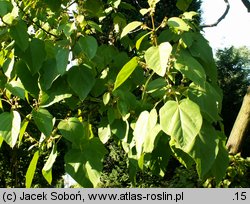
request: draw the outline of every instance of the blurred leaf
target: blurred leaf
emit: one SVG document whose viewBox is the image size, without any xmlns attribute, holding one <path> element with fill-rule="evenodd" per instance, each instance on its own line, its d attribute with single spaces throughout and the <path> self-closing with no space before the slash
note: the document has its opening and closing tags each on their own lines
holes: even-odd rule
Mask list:
<svg viewBox="0 0 250 204">
<path fill-rule="evenodd" d="M 7 0 L 1 0 L 0 3 L 0 16 L 2 17 L 6 15 L 6 14 L 11 12 L 13 8 L 12 3 Z"/>
<path fill-rule="evenodd" d="M 191 3 L 192 3 L 192 0 L 177 0 L 176 6 L 178 6 L 176 7 L 182 11 L 186 11 Z"/>
</svg>

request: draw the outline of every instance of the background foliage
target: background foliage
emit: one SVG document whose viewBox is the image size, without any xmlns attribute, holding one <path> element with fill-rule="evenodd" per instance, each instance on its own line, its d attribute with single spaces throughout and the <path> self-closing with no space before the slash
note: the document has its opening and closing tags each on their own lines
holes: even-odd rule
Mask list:
<svg viewBox="0 0 250 204">
<path fill-rule="evenodd" d="M 10 175 L 16 175 L 12 181 L 3 181 L 4 186 L 36 186 L 33 182 L 41 173 L 49 185 L 54 185 L 60 176 L 56 172 L 64 173 L 61 168 L 64 163 L 65 172 L 72 176 L 81 187 L 96 187 L 109 184 L 102 183 L 106 173 L 110 171 L 115 178 L 121 175 L 125 186 L 146 186 L 142 181 L 148 177 L 167 177 L 168 162 L 177 160 L 188 169 L 195 168 L 200 181 L 211 178 L 217 185 L 225 175 L 229 162 L 228 154 L 225 145 L 226 138 L 223 131 L 219 128 L 222 122 L 220 115 L 222 103 L 222 92 L 217 83 L 218 77 L 216 66 L 210 46 L 200 32 L 198 12 L 188 10 L 192 4 L 194 9 L 199 7 L 200 2 L 183 0 L 171 1 L 148 0 L 143 3 L 114 0 L 103 1 L 99 0 L 71 1 L 66 0 L 54 1 L 20 1 L 1 0 L 0 5 L 1 28 L 0 77 L 0 142 L 4 151 L 10 153 L 11 166 Z M 128 168 L 128 176 L 124 175 L 116 165 Z M 18 180 L 23 169 L 27 169 L 25 179 Z M 24 158 L 14 152 L 20 152 L 29 156 Z M 54 167 L 59 163 L 59 171 Z M 117 150 L 124 154 L 117 155 Z M 111 182 L 115 186 L 121 184 Z"/>
</svg>

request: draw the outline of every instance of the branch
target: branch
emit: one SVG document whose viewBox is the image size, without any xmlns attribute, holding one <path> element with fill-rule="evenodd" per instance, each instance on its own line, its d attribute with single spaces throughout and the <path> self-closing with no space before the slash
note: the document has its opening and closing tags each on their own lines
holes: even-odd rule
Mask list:
<svg viewBox="0 0 250 204">
<path fill-rule="evenodd" d="M 38 22 L 33 21 L 33 20 L 21 7 L 17 2 L 15 2 L 17 6 L 24 14 L 32 24 L 36 25 L 38 28 L 42 30 L 49 35 L 50 35 L 56 38 L 60 38 L 60 37 L 48 31 L 41 27 L 42 26 L 37 23 Z"/>
<path fill-rule="evenodd" d="M 226 9 L 223 14 L 215 23 L 206 25 L 201 25 L 201 28 L 211 27 L 215 27 L 216 26 L 225 18 L 228 13 L 230 8 L 230 4 L 229 4 L 228 0 L 224 0 L 227 5 Z"/>
<path fill-rule="evenodd" d="M 250 11 L 250 1 L 248 0 L 242 0 L 242 2 L 247 9 L 249 13 Z"/>
</svg>

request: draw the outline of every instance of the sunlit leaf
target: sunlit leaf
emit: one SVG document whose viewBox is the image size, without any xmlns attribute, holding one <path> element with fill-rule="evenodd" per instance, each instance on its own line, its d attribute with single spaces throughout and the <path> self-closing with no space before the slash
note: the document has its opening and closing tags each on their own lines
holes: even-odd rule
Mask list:
<svg viewBox="0 0 250 204">
<path fill-rule="evenodd" d="M 57 154 L 57 149 L 56 145 L 53 145 L 53 147 L 51 153 L 44 166 L 42 170 L 42 173 L 44 177 L 47 181 L 50 185 L 52 181 L 52 169 L 53 165 L 56 160 L 58 153 Z"/>
<path fill-rule="evenodd" d="M 20 130 L 21 122 L 21 118 L 18 112 L 16 111 L 12 111 L 10 112 L 5 112 L 0 114 L 0 135 L 11 148 L 13 148 L 15 145 L 17 141 Z"/>
<path fill-rule="evenodd" d="M 158 46 L 157 47 L 155 46 L 150 47 L 145 53 L 145 59 L 147 64 L 149 68 L 155 71 L 159 76 L 163 76 L 165 75 L 168 62 L 172 49 L 171 43 L 165 42 L 163 43 L 162 43 Z"/>
<path fill-rule="evenodd" d="M 114 90 L 116 89 L 125 82 L 128 78 L 133 72 L 138 65 L 138 59 L 137 57 L 133 57 L 130 61 L 125 64 L 118 74 L 116 78 L 115 84 L 114 86 Z"/>
<path fill-rule="evenodd" d="M 30 163 L 27 171 L 26 174 L 25 178 L 26 178 L 25 184 L 26 188 L 30 188 L 31 187 L 34 176 L 36 169 L 37 164 L 39 157 L 39 151 L 36 151 Z"/>
<path fill-rule="evenodd" d="M 202 125 L 202 117 L 200 111 L 199 106 L 190 100 L 188 99 L 183 99 L 183 100 L 179 102 L 173 101 L 167 101 L 163 107 L 161 108 L 159 113 L 160 117 L 160 124 L 162 128 L 163 131 L 174 139 L 179 147 L 185 150 L 186 148 L 186 151 L 193 142 L 200 130 Z"/>
<path fill-rule="evenodd" d="M 143 23 L 138 21 L 134 21 L 125 26 L 121 34 L 121 38 L 122 38 L 137 28 L 143 24 Z"/>
<path fill-rule="evenodd" d="M 190 27 L 185 21 L 180 18 L 176 17 L 172 17 L 168 19 L 168 24 L 169 26 L 178 30 L 185 31 L 189 31 Z"/>
</svg>

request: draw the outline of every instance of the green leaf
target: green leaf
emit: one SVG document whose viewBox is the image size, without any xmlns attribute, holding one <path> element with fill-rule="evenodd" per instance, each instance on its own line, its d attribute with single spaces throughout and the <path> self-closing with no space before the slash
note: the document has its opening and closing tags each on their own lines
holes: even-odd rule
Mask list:
<svg viewBox="0 0 250 204">
<path fill-rule="evenodd" d="M 111 130 L 109 122 L 107 118 L 103 118 L 100 123 L 99 127 L 98 128 L 98 135 L 100 139 L 103 144 L 107 143 L 107 142 L 110 138 L 112 134 L 111 135 Z"/>
<path fill-rule="evenodd" d="M 87 139 L 88 139 L 87 135 L 85 134 L 85 130 L 83 124 L 77 118 L 73 117 L 61 121 L 58 125 L 58 128 L 64 138 L 73 143 L 76 147 L 81 148 L 83 148 L 82 147 Z"/>
<path fill-rule="evenodd" d="M 81 66 L 74 66 L 68 71 L 67 76 L 67 80 L 70 86 L 73 90 L 79 97 L 82 101 L 83 100 L 86 98 L 93 87 L 95 83 L 95 79 L 92 73 L 87 67 Z"/>
<path fill-rule="evenodd" d="M 122 38 L 127 35 L 127 34 L 131 32 L 143 24 L 143 23 L 138 21 L 134 21 L 125 26 L 121 34 L 121 38 Z"/>
<path fill-rule="evenodd" d="M 207 82 L 205 82 L 205 84 L 204 88 L 194 84 L 195 83 L 190 84 L 188 91 L 188 95 L 191 100 L 198 104 L 202 112 L 208 121 L 215 122 L 219 121 L 221 119 L 219 115 L 220 110 L 219 109 L 220 105 L 222 102 L 222 97 L 220 93 L 210 84 Z"/>
<path fill-rule="evenodd" d="M 185 21 L 180 18 L 176 17 L 172 17 L 168 19 L 168 25 L 173 28 L 181 31 L 189 31 L 190 27 Z"/>
<path fill-rule="evenodd" d="M 12 26 L 10 29 L 10 33 L 11 37 L 15 40 L 15 42 L 23 52 L 29 47 L 29 36 L 27 32 L 28 30 L 26 23 L 22 20 L 19 20 L 16 25 Z"/>
<path fill-rule="evenodd" d="M 154 148 L 154 144 L 156 137 L 162 128 L 157 124 L 157 120 L 158 116 L 156 111 L 157 110 L 153 109 L 149 112 L 147 111 L 143 111 L 136 122 L 134 132 L 133 131 L 136 146 L 137 154 L 137 158 L 141 158 L 142 153 L 148 153 L 152 152 Z"/>
<path fill-rule="evenodd" d="M 157 3 L 161 1 L 159 0 L 148 0 L 149 7 L 151 8 L 155 8 Z"/>
<path fill-rule="evenodd" d="M 180 146 L 173 140 L 175 139 L 171 139 L 169 143 L 171 149 L 173 154 L 180 163 L 187 168 L 192 168 L 195 163 L 192 157 L 182 149 L 176 147 L 176 146 Z"/>
<path fill-rule="evenodd" d="M 225 145 L 224 141 L 220 141 L 218 147 L 219 151 L 217 155 L 216 159 L 211 169 L 210 175 L 215 177 L 216 183 L 218 183 L 225 177 L 227 168 L 228 168 L 229 164 L 229 156 L 228 151 Z"/>
<path fill-rule="evenodd" d="M 101 0 L 85 0 L 83 6 L 84 10 L 88 11 L 87 12 L 87 16 L 88 15 L 91 17 L 102 17 L 104 15 L 103 12 L 103 4 Z"/>
<path fill-rule="evenodd" d="M 21 118 L 18 112 L 16 111 L 12 111 L 9 113 L 10 112 L 5 112 L 0 114 L 0 135 L 11 148 L 13 148 L 15 145 L 17 141 L 20 130 L 21 122 Z"/>
<path fill-rule="evenodd" d="M 138 65 L 138 59 L 137 57 L 133 57 L 131 60 L 124 65 L 118 74 L 116 78 L 116 81 L 115 82 L 113 92 L 116 89 L 126 81 L 133 72 Z"/>
<path fill-rule="evenodd" d="M 119 6 L 121 2 L 121 0 L 108 0 L 108 3 L 112 5 L 113 7 L 117 9 Z"/>
<path fill-rule="evenodd" d="M 68 66 L 69 50 L 67 49 L 59 48 L 59 49 L 56 55 L 56 62 L 57 74 L 58 72 L 61 76 L 62 75 L 66 72 L 67 64 Z"/>
<path fill-rule="evenodd" d="M 208 122 L 204 121 L 200 132 L 197 137 L 196 137 L 193 145 L 190 149 L 188 153 L 195 161 L 196 163 L 196 167 L 198 174 L 201 179 L 207 174 L 212 167 L 214 163 L 217 156 L 219 150 L 218 146 L 219 142 L 219 137 L 218 139 L 217 134 L 213 126 L 208 123 Z"/>
<path fill-rule="evenodd" d="M 100 141 L 98 138 L 93 138 L 87 143 L 85 143 L 85 148 L 81 151 L 78 149 L 72 149 L 67 152 L 65 156 L 65 162 L 66 164 L 65 169 L 68 174 L 78 183 L 83 187 L 97 187 L 98 183 L 100 182 L 100 178 L 103 166 L 103 160 L 104 156 L 107 152 L 104 146 Z"/>
<path fill-rule="evenodd" d="M 153 32 L 149 32 L 145 34 L 136 41 L 136 49 L 139 50 L 140 48 L 140 46 L 142 42 L 145 37 L 152 33 Z"/>
<path fill-rule="evenodd" d="M 160 76 L 164 76 L 165 75 L 168 62 L 172 49 L 171 43 L 165 42 L 156 47 L 154 46 L 151 47 L 146 51 L 144 56 L 146 61 L 146 64 Z"/>
<path fill-rule="evenodd" d="M 4 140 L 4 138 L 0 136 L 0 149 L 2 145 L 2 144 Z"/>
<path fill-rule="evenodd" d="M 57 154 L 57 146 L 54 144 L 50 155 L 45 164 L 42 170 L 42 173 L 44 177 L 47 181 L 50 185 L 52 181 L 52 169 L 53 165 L 56 160 L 58 152 Z"/>
<path fill-rule="evenodd" d="M 26 118 L 22 121 L 19 135 L 19 140 L 18 147 L 20 147 L 22 140 L 23 137 L 27 127 L 29 123 L 29 119 L 28 121 Z"/>
<path fill-rule="evenodd" d="M 6 15 L 6 14 L 11 12 L 13 8 L 12 4 L 10 4 L 12 3 L 6 0 L 1 0 L 0 3 L 0 16 L 2 17 Z"/>
<path fill-rule="evenodd" d="M 21 60 L 17 62 L 15 66 L 16 68 L 17 75 L 20 79 L 25 89 L 26 90 L 33 96 L 36 98 L 38 98 L 39 93 L 38 80 L 38 75 L 33 75 L 32 77 L 32 74 L 23 60 Z"/>
<path fill-rule="evenodd" d="M 109 103 L 110 97 L 110 92 L 107 92 L 103 94 L 103 101 L 104 105 L 107 105 Z"/>
<path fill-rule="evenodd" d="M 200 130 L 202 125 L 202 117 L 200 111 L 199 106 L 190 100 L 188 99 L 184 99 L 179 102 L 173 101 L 167 101 L 161 109 L 159 113 L 160 117 L 160 124 L 163 131 L 174 139 L 177 145 L 177 147 L 187 151 L 189 147 L 193 142 Z"/>
<path fill-rule="evenodd" d="M 10 82 L 5 85 L 5 86 L 13 95 L 17 96 L 22 99 L 24 100 L 25 98 L 25 89 L 23 85 L 20 80 L 14 80 Z"/>
<path fill-rule="evenodd" d="M 88 20 L 87 23 L 88 25 L 101 33 L 103 33 L 101 26 L 94 22 L 95 21 Z"/>
<path fill-rule="evenodd" d="M 182 11 L 186 11 L 191 3 L 192 3 L 192 0 L 178 0 L 176 4 L 177 8 L 181 10 Z"/>
<path fill-rule="evenodd" d="M 40 131 L 47 137 L 49 137 L 51 135 L 53 128 L 53 117 L 49 112 L 48 110 L 41 108 L 37 108 L 39 109 L 33 109 L 32 112 L 32 116 L 34 120 L 35 123 Z"/>
<path fill-rule="evenodd" d="M 193 33 L 193 42 L 190 48 L 189 49 L 190 53 L 199 60 L 200 63 L 203 67 L 206 73 L 206 74 L 212 82 L 212 83 L 216 84 L 217 82 L 217 70 L 214 59 L 212 49 L 209 45 L 207 40 L 199 33 Z"/>
<path fill-rule="evenodd" d="M 98 44 L 96 39 L 92 36 L 85 36 L 83 37 L 81 36 L 78 41 L 77 43 L 81 50 L 89 59 L 93 59 L 95 56 L 98 48 Z"/>
<path fill-rule="evenodd" d="M 44 61 L 46 57 L 45 45 L 44 41 L 43 41 L 39 39 L 33 38 L 29 46 L 25 52 L 24 59 L 27 63 L 30 70 L 32 74 L 33 75 L 37 73 L 40 69 L 41 68 Z"/>
<path fill-rule="evenodd" d="M 26 177 L 25 175 L 26 180 L 25 184 L 26 188 L 30 188 L 32 183 L 36 168 L 39 157 L 39 151 L 36 151 L 29 165 L 28 169 L 26 173 Z"/>
<path fill-rule="evenodd" d="M 190 55 L 190 53 L 185 50 L 180 51 L 180 52 L 174 65 L 175 68 L 179 71 L 185 76 L 196 84 L 201 86 L 204 87 L 206 79 L 206 74 L 201 64 L 194 58 Z"/>
<path fill-rule="evenodd" d="M 40 99 L 40 106 L 46 108 L 44 107 L 48 107 L 54 104 L 72 96 L 71 90 L 67 82 L 68 81 L 64 79 L 67 77 L 60 78 L 62 77 L 58 77 L 53 83 L 49 90 L 45 90 L 40 92 L 39 101 Z"/>
</svg>

